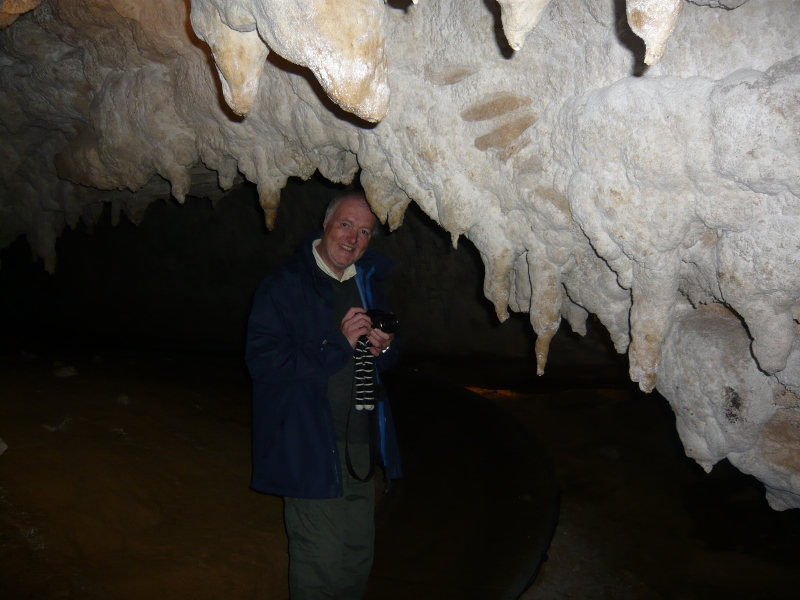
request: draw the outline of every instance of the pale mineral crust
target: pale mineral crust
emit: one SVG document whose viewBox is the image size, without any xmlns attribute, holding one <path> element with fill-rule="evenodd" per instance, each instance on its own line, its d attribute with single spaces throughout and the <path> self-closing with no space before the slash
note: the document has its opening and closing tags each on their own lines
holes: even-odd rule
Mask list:
<svg viewBox="0 0 800 600">
<path fill-rule="evenodd" d="M 502 23 L 505 36 L 511 48 L 516 51 L 521 50 L 527 35 L 539 22 L 550 0 L 498 0 L 502 13 Z"/>
<path fill-rule="evenodd" d="M 502 321 L 510 310 L 530 313 L 540 373 L 545 368 L 548 342 L 564 318 L 579 333 L 591 313 L 605 325 L 618 351 L 629 353 L 631 377 L 645 390 L 658 389 L 674 407 L 687 453 L 707 469 L 723 458 L 764 481 L 773 508 L 800 507 L 799 423 L 800 363 L 800 40 L 800 0 L 696 0 L 692 2 L 589 0 L 518 1 L 444 0 L 384 4 L 378 0 L 320 1 L 193 0 L 153 3 L 142 0 L 45 0 L 0 32 L 0 247 L 24 233 L 51 270 L 55 267 L 55 240 L 66 225 L 96 221 L 104 201 L 136 221 L 155 198 L 222 194 L 243 177 L 257 184 L 268 225 L 273 225 L 280 191 L 290 176 L 309 177 L 316 170 L 332 181 L 349 182 L 358 174 L 376 213 L 393 228 L 401 226 L 405 208 L 414 201 L 457 240 L 464 235 L 479 249 L 486 271 L 484 290 Z"/>
<path fill-rule="evenodd" d="M 644 61 L 648 65 L 653 65 L 660 61 L 666 50 L 666 42 L 674 29 L 684 4 L 683 0 L 627 0 L 626 5 L 627 19 L 632 31 L 644 40 L 647 48 Z"/>
</svg>

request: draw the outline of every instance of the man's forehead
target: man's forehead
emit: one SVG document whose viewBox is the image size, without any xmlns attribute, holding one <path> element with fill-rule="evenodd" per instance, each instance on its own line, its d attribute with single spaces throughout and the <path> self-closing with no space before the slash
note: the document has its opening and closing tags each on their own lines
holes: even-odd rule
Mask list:
<svg viewBox="0 0 800 600">
<path fill-rule="evenodd" d="M 335 210 L 331 218 L 344 219 L 350 221 L 362 220 L 372 225 L 377 218 L 372 211 L 365 199 L 357 196 L 343 198 Z"/>
</svg>

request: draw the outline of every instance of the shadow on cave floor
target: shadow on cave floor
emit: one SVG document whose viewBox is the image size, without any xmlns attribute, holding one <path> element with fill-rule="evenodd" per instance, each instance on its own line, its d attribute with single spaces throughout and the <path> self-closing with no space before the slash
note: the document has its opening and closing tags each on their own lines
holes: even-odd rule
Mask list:
<svg viewBox="0 0 800 600">
<path fill-rule="evenodd" d="M 257 598 L 286 600 L 286 543 L 279 499 L 249 492 L 249 379 L 238 360 L 138 355 L 64 357 L 6 354 L 0 364 L 0 435 L 7 447 L 0 457 L 0 596 L 3 600 L 66 598 Z M 641 394 L 627 379 L 623 362 L 607 358 L 588 342 L 565 338 L 555 341 L 547 374 L 538 379 L 529 361 L 407 358 L 406 368 L 477 392 L 512 415 L 538 439 L 548 455 L 561 490 L 561 516 L 545 564 L 524 599 L 637 599 L 794 598 L 800 586 L 800 511 L 774 512 L 767 507 L 759 483 L 722 463 L 708 475 L 683 455 L 669 408 L 661 396 Z M 446 598 L 448 594 L 421 586 L 409 598 Z M 464 530 L 451 532 L 454 547 L 464 542 Z M 384 554 L 376 560 L 376 577 L 381 575 L 381 561 L 392 560 Z M 441 464 L 442 482 L 449 476 L 449 464 Z M 460 499 L 452 498 L 455 513 Z"/>
<path fill-rule="evenodd" d="M 669 404 L 658 393 L 644 394 L 627 377 L 627 362 L 589 351 L 578 366 L 570 362 L 588 349 L 585 342 L 557 336 L 545 376 L 538 378 L 533 367 L 524 361 L 470 363 L 456 360 L 419 360 L 416 368 L 472 390 L 496 402 L 532 431 L 551 459 L 561 491 L 560 520 L 548 552 L 549 558 L 522 600 L 591 599 L 635 600 L 666 599 L 794 599 L 800 586 L 800 510 L 777 512 L 768 507 L 761 482 L 738 471 L 724 459 L 708 474 L 684 454 Z"/>
</svg>

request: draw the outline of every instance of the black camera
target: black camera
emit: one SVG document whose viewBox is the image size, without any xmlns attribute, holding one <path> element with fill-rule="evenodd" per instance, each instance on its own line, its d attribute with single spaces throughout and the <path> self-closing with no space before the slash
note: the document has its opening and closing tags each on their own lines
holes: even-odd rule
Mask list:
<svg viewBox="0 0 800 600">
<path fill-rule="evenodd" d="M 395 333 L 398 326 L 398 321 L 397 316 L 379 309 L 371 309 L 366 311 L 366 313 L 371 319 L 373 328 L 379 329 L 386 333 Z"/>
</svg>

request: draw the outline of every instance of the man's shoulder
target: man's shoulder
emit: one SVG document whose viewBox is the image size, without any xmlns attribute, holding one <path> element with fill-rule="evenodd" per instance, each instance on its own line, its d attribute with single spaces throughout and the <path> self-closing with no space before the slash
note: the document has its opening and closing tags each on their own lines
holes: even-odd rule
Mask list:
<svg viewBox="0 0 800 600">
<path fill-rule="evenodd" d="M 366 272 L 373 271 L 378 278 L 385 278 L 391 273 L 395 265 L 394 260 L 378 251 L 372 248 L 368 248 L 364 255 L 355 265 Z"/>
</svg>

